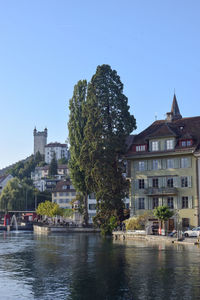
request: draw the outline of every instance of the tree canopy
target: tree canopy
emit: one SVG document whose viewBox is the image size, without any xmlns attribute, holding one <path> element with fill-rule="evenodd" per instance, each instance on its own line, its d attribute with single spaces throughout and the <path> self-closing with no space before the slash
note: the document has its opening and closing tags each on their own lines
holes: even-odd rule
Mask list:
<svg viewBox="0 0 200 300">
<path fill-rule="evenodd" d="M 170 210 L 168 206 L 159 206 L 154 209 L 154 214 L 158 219 L 162 221 L 166 221 L 174 215 L 174 212 Z"/>
<path fill-rule="evenodd" d="M 70 162 L 69 160 L 70 175 L 71 179 L 76 190 L 79 194 L 79 203 L 80 209 L 83 213 L 85 224 L 89 223 L 88 222 L 88 216 L 87 201 L 89 189 L 86 185 L 85 178 L 85 173 L 84 169 L 81 169 L 81 162 L 80 155 L 82 147 L 84 136 L 84 131 L 87 119 L 87 118 L 84 114 L 84 108 L 86 103 L 87 89 L 87 80 L 80 80 L 74 87 L 73 95 L 69 102 L 69 106 L 70 112 L 68 126 L 69 131 L 70 153 Z"/>
<path fill-rule="evenodd" d="M 122 173 L 123 169 L 122 162 L 122 156 L 125 152 L 126 148 L 126 138 L 136 127 L 136 123 L 135 119 L 129 112 L 128 99 L 123 93 L 123 85 L 116 71 L 111 69 L 109 65 L 98 66 L 95 74 L 88 85 L 87 96 L 87 100 L 84 109 L 83 115 L 86 119 L 86 123 L 84 127 L 84 139 L 81 147 L 80 162 L 81 170 L 84 170 L 86 187 L 96 193 L 97 203 L 97 214 L 94 220 L 104 231 L 110 223 L 110 219 L 114 214 L 120 222 L 123 218 L 123 213 L 124 205 L 122 200 L 124 199 L 127 191 L 127 182 Z"/>
<path fill-rule="evenodd" d="M 39 215 L 51 217 L 57 216 L 55 215 L 62 216 L 63 214 L 63 209 L 59 207 L 60 206 L 56 203 L 54 203 L 50 201 L 46 201 L 44 202 L 39 204 L 37 209 L 36 212 Z"/>
<path fill-rule="evenodd" d="M 49 166 L 49 174 L 50 176 L 55 175 L 57 175 L 58 164 L 57 161 L 55 151 L 53 154 L 53 157 Z"/>
</svg>

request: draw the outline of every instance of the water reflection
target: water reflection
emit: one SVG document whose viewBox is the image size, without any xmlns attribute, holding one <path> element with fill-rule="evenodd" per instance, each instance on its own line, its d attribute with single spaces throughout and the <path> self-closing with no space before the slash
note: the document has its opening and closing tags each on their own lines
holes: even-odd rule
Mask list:
<svg viewBox="0 0 200 300">
<path fill-rule="evenodd" d="M 150 244 L 141 241 L 133 242 L 114 242 L 110 239 L 102 239 L 99 235 L 91 234 L 78 234 L 34 235 L 30 233 L 17 233 L 0 233 L 0 269 L 1 297 L 7 299 L 68 299 L 72 300 L 89 299 L 131 299 L 200 299 L 200 284 L 199 280 L 200 272 L 200 249 L 194 246 L 190 246 L 159 244 Z"/>
</svg>

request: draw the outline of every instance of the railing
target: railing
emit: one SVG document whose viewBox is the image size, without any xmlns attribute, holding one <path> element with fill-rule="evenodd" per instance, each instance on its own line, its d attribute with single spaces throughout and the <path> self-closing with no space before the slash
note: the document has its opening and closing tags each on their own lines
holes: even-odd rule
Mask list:
<svg viewBox="0 0 200 300">
<path fill-rule="evenodd" d="M 177 188 L 173 187 L 165 187 L 157 188 L 152 187 L 145 189 L 144 194 L 151 195 L 149 196 L 154 195 L 176 195 L 178 192 Z"/>
</svg>

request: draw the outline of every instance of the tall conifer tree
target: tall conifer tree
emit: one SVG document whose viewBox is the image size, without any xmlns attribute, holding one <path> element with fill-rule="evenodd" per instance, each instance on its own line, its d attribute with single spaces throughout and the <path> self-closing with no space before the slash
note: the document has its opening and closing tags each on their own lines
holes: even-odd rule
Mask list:
<svg viewBox="0 0 200 300">
<path fill-rule="evenodd" d="M 90 188 L 96 194 L 97 204 L 97 214 L 95 220 L 101 226 L 103 233 L 109 233 L 109 221 L 114 214 L 118 220 L 122 219 L 124 205 L 122 199 L 126 196 L 127 183 L 122 174 L 122 166 L 119 158 L 125 153 L 126 146 L 125 142 L 126 138 L 136 127 L 135 119 L 129 112 L 128 99 L 123 93 L 123 85 L 116 71 L 111 69 L 109 65 L 97 66 L 96 72 L 88 86 L 87 102 L 84 108 L 84 115 L 87 121 L 84 131 L 84 138 L 81 149 L 80 165 L 85 174 L 85 178 L 86 186 Z"/>
<path fill-rule="evenodd" d="M 85 80 L 81 81 L 81 79 L 74 87 L 73 97 L 70 100 L 69 106 L 70 112 L 69 120 L 68 125 L 69 134 L 70 152 L 70 160 L 69 164 L 70 170 L 70 176 L 72 180 L 73 184 L 75 188 L 79 193 L 79 198 L 80 204 L 83 208 L 83 212 L 85 224 L 88 225 L 88 211 L 87 207 L 88 203 L 87 198 L 88 200 L 89 189 L 86 185 L 85 180 L 85 172 L 80 167 L 80 155 L 83 141 L 84 137 L 84 130 L 86 122 L 86 118 L 83 114 L 83 112 L 86 100 L 87 90 L 87 81 Z"/>
</svg>

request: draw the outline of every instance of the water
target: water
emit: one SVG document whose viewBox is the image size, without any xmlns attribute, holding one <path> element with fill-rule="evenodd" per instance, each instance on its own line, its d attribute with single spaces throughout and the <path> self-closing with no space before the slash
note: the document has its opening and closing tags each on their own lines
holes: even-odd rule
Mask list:
<svg viewBox="0 0 200 300">
<path fill-rule="evenodd" d="M 111 299 L 116 300 L 120 299 L 135 300 L 140 299 L 144 300 L 157 299 L 200 299 L 200 249 L 194 246 L 155 244 L 149 244 L 145 242 L 114 242 L 110 239 L 101 239 L 100 235 L 86 234 L 77 234 L 36 235 L 26 232 L 0 232 L 0 299 L 12 300 L 35 299 L 43 300 L 50 299 L 75 299 L 79 300 L 83 299 L 96 300 Z"/>
</svg>

